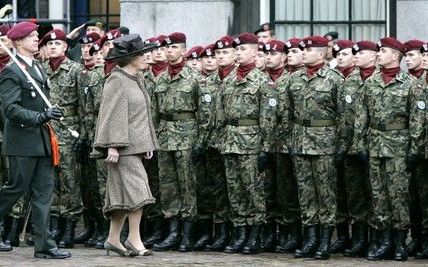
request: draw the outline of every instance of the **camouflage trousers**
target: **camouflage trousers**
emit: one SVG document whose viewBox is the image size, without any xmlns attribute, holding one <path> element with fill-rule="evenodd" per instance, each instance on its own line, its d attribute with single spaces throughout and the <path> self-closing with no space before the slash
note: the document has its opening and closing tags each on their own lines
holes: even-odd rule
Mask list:
<svg viewBox="0 0 428 267">
<path fill-rule="evenodd" d="M 156 202 L 152 204 L 146 206 L 144 211 L 144 215 L 146 219 L 163 218 L 162 210 L 160 193 L 159 184 L 159 174 L 158 157 L 158 153 L 154 152 L 152 159 L 148 160 L 143 160 L 143 164 L 145 168 L 147 173 L 150 190 L 153 196 L 156 200 Z"/>
<path fill-rule="evenodd" d="M 428 159 L 420 159 L 417 163 L 415 170 L 413 170 L 409 184 L 409 208 L 410 220 L 411 236 L 414 238 L 420 238 L 422 234 L 428 234 Z"/>
<path fill-rule="evenodd" d="M 88 218 L 93 221 L 98 217 L 102 216 L 102 200 L 103 196 L 100 195 L 99 185 L 97 171 L 97 167 L 96 160 L 91 159 L 86 163 L 80 163 L 80 187 L 82 199 L 83 209 L 83 214 Z"/>
<path fill-rule="evenodd" d="M 14 218 L 20 218 L 24 217 L 26 210 L 26 204 L 28 200 L 28 195 L 23 195 L 25 196 L 20 197 L 14 206 L 13 206 L 11 211 L 9 215 Z M 2 155 L 0 155 L 0 187 L 6 184 L 8 180 L 9 171 L 8 160 L 6 156 Z"/>
<path fill-rule="evenodd" d="M 199 163 L 195 166 L 197 183 L 197 199 L 198 219 L 203 220 L 213 219 L 214 223 L 223 223 L 228 221 L 229 203 L 227 192 L 226 178 L 223 157 L 218 150 L 210 147 L 206 152 L 204 161 Z"/>
<path fill-rule="evenodd" d="M 369 222 L 372 227 L 380 230 L 392 227 L 393 229 L 404 230 L 408 228 L 409 224 L 409 206 L 408 195 L 410 174 L 406 169 L 405 157 L 386 158 L 370 157 L 369 166 L 369 174 L 372 193 L 372 216 Z"/>
<path fill-rule="evenodd" d="M 297 181 L 299 202 L 301 211 L 302 224 L 305 226 L 320 224 L 324 225 L 335 226 L 336 222 L 336 214 L 337 210 L 336 197 L 336 168 L 334 164 L 334 159 L 333 155 L 296 155 L 294 158 L 294 165 Z"/>
<path fill-rule="evenodd" d="M 270 222 L 275 221 L 282 225 L 288 225 L 300 221 L 300 209 L 298 199 L 297 184 L 294 172 L 293 163 L 290 155 L 283 153 L 275 153 L 272 160 L 265 169 L 263 173 L 261 174 L 264 180 L 266 207 L 266 221 Z"/>
<path fill-rule="evenodd" d="M 224 157 L 226 178 L 230 207 L 230 216 L 234 226 L 257 225 L 265 223 L 266 213 L 266 208 L 264 184 L 263 178 L 259 175 L 257 167 L 257 154 L 251 154 L 246 155 L 236 154 L 225 154 Z"/>
<path fill-rule="evenodd" d="M 104 159 L 99 159 L 96 161 L 97 177 L 99 192 L 101 200 L 101 208 L 105 206 L 106 189 L 107 177 L 107 164 Z"/>
<path fill-rule="evenodd" d="M 55 131 L 59 141 L 60 159 L 60 165 L 54 170 L 56 179 L 55 184 L 53 203 L 51 207 L 51 215 L 56 216 L 60 216 L 66 219 L 77 221 L 82 213 L 82 205 L 79 179 L 77 175 L 75 154 L 73 150 L 73 144 L 75 140 L 66 129 L 60 128 L 56 128 Z"/>
<path fill-rule="evenodd" d="M 368 178 L 368 172 L 360 158 L 356 155 L 348 155 L 345 160 L 344 167 L 343 184 L 338 184 L 338 191 L 342 191 L 339 186 L 343 188 L 346 193 L 346 202 L 345 202 L 347 213 L 345 218 L 342 214 L 337 214 L 338 219 L 337 222 L 341 222 L 339 218 L 344 218 L 353 222 L 367 223 L 368 218 L 371 213 L 371 203 L 370 184 Z M 341 205 L 339 197 L 337 199 L 338 207 Z"/>
<path fill-rule="evenodd" d="M 192 221 L 196 220 L 197 216 L 196 195 L 196 179 L 194 171 L 194 167 L 191 162 L 191 150 L 184 150 L 180 151 L 159 151 L 158 157 L 159 161 L 159 187 L 161 195 L 161 204 L 163 213 L 166 219 L 175 217 L 183 220 Z"/>
</svg>

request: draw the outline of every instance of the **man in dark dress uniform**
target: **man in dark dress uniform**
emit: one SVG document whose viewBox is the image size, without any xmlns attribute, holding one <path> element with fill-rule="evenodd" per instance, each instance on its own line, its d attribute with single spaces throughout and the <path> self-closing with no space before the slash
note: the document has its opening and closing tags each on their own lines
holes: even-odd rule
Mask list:
<svg viewBox="0 0 428 267">
<path fill-rule="evenodd" d="M 61 111 L 55 107 L 48 108 L 40 95 L 16 63 L 12 61 L 2 71 L 0 81 L 1 107 L 6 119 L 4 127 L 3 153 L 8 157 L 10 170 L 8 183 L 0 191 L 0 222 L 5 217 L 18 199 L 28 191 L 31 195 L 32 213 L 35 238 L 35 251 L 34 256 L 38 258 L 67 258 L 71 256 L 68 252 L 59 251 L 54 241 L 50 239 L 49 224 L 49 212 L 54 184 L 52 173 L 53 164 L 52 159 L 49 130 L 46 124 L 50 119 L 59 120 L 62 115 Z M 17 52 L 17 57 L 22 67 L 26 69 L 44 93 L 48 94 L 48 88 L 47 77 L 39 63 L 35 61 L 33 56 L 38 50 L 38 42 L 37 25 L 29 22 L 21 22 L 12 27 L 7 36 L 12 40 Z"/>
</svg>

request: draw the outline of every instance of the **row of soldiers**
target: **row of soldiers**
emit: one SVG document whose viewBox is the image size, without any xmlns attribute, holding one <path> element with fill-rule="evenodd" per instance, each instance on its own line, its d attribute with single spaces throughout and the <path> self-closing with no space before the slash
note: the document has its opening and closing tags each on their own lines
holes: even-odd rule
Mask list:
<svg viewBox="0 0 428 267">
<path fill-rule="evenodd" d="M 426 76 L 422 64 L 422 57 L 428 58 L 427 45 L 415 39 L 404 44 L 393 38 L 383 38 L 376 44 L 369 41 L 330 40 L 325 37 L 290 38 L 286 43 L 274 39 L 273 29 L 266 23 L 255 34 L 245 33 L 236 37 L 224 36 L 211 45 L 193 48 L 186 54 L 186 36 L 182 33 L 156 36 L 145 41 L 158 45 L 154 51 L 146 54 L 147 69 L 140 75 L 152 99 L 153 119 L 156 125 L 160 148 L 154 160 L 145 162 L 151 189 L 158 202 L 147 208 L 144 215 L 148 226 L 144 238 L 145 245 L 159 252 L 177 248 L 181 251 L 199 250 L 252 253 L 263 251 L 294 252 L 296 257 L 328 259 L 331 253 L 342 252 L 347 256 L 365 256 L 369 259 L 407 259 L 406 236 L 410 224 L 412 237 L 410 252 L 421 258 L 428 258 L 428 226 L 422 223 L 426 221 L 425 158 L 425 100 Z M 68 34 L 55 28 L 40 40 L 40 57 L 50 78 L 50 99 L 62 108 L 65 125 L 80 132 L 80 137 L 76 140 L 60 125 L 53 125 L 60 140 L 61 162 L 58 172 L 56 200 L 51 211 L 52 234 L 61 247 L 73 247 L 77 242 L 101 248 L 108 232 L 108 222 L 101 216 L 106 175 L 104 161 L 90 154 L 103 82 L 114 64 L 103 61 L 114 39 L 123 34 L 119 29 L 105 33 L 100 22 L 92 22 L 86 25 L 86 33 L 80 40 L 80 50 L 76 44 L 77 29 Z M 78 237 L 74 236 L 75 223 L 83 213 L 85 229 Z M 81 53 L 80 63 L 67 58 L 76 47 Z M 404 54 L 410 74 L 402 71 L 399 66 Z M 331 245 L 332 233 L 336 227 L 338 239 Z M 337 66 L 328 60 L 331 56 L 337 60 Z M 352 223 L 352 240 L 348 230 Z M 412 193 L 409 203 L 409 186 Z"/>
</svg>

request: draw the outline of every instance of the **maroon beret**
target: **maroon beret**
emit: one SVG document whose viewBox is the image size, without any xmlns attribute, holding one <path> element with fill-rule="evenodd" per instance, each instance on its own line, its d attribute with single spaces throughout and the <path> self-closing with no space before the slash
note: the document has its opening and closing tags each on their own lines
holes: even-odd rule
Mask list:
<svg viewBox="0 0 428 267">
<path fill-rule="evenodd" d="M 349 48 L 351 48 L 352 50 L 353 42 L 349 40 L 336 40 L 338 41 L 334 41 L 333 49 L 332 51 L 333 57 L 336 57 L 338 53 L 342 50 Z"/>
<path fill-rule="evenodd" d="M 264 51 L 267 52 L 272 51 L 281 52 L 285 52 L 285 45 L 282 41 L 276 40 L 272 40 L 270 41 L 264 45 Z"/>
<path fill-rule="evenodd" d="M 405 49 L 406 49 L 406 53 L 412 50 L 415 50 L 420 51 L 420 50 L 424 43 L 423 41 L 415 39 L 413 39 L 404 43 Z"/>
<path fill-rule="evenodd" d="M 63 30 L 59 29 L 54 29 L 45 34 L 44 38 L 46 38 L 46 44 L 49 41 L 54 40 L 58 40 L 65 41 L 66 39 L 66 34 Z"/>
<path fill-rule="evenodd" d="M 10 30 L 10 26 L 7 24 L 4 24 L 0 25 L 0 36 L 6 36 L 8 31 Z"/>
<path fill-rule="evenodd" d="M 264 49 L 264 43 L 262 42 L 258 42 L 258 51 L 262 51 L 263 53 Z"/>
<path fill-rule="evenodd" d="M 175 32 L 169 35 L 165 38 L 164 43 L 165 45 L 169 45 L 179 43 L 186 43 L 186 35 L 183 33 L 179 32 Z"/>
<path fill-rule="evenodd" d="M 240 45 L 249 44 L 258 44 L 258 37 L 255 35 L 251 33 L 246 32 L 239 35 L 233 40 L 233 47 L 236 47 Z"/>
<path fill-rule="evenodd" d="M 320 36 L 311 36 L 304 38 L 299 44 L 300 49 L 303 50 L 304 48 L 319 47 L 327 47 L 329 42 L 329 41 L 326 37 Z"/>
<path fill-rule="evenodd" d="M 151 37 L 147 39 L 144 41 L 144 45 L 145 44 L 155 43 L 157 39 L 156 37 Z"/>
<path fill-rule="evenodd" d="M 106 41 L 111 41 L 118 38 L 122 36 L 122 33 L 118 30 L 120 29 L 114 29 L 109 31 L 101 38 L 100 45 L 103 46 Z"/>
<path fill-rule="evenodd" d="M 384 37 L 386 38 L 381 38 L 377 43 L 377 47 L 378 51 L 379 51 L 381 47 L 386 47 L 397 50 L 398 51 L 402 53 L 406 53 L 406 49 L 404 45 L 398 40 L 392 37 Z"/>
<path fill-rule="evenodd" d="M 207 45 L 201 52 L 199 56 L 200 56 L 200 58 L 207 56 L 214 56 L 214 47 L 215 45 L 213 44 L 209 44 L 211 45 Z"/>
<path fill-rule="evenodd" d="M 160 36 L 157 36 L 155 41 L 154 43 L 158 46 L 156 47 L 161 47 L 165 45 L 165 38 L 168 36 L 163 35 L 159 35 Z"/>
<path fill-rule="evenodd" d="M 377 48 L 376 43 L 375 43 L 371 41 L 361 41 L 354 43 L 354 45 L 352 47 L 352 52 L 354 55 L 358 53 L 357 52 L 364 50 L 368 50 L 375 51 L 377 52 Z"/>
<path fill-rule="evenodd" d="M 428 52 L 428 43 L 424 43 L 421 48 L 420 51 L 421 53 L 425 53 Z"/>
<path fill-rule="evenodd" d="M 215 46 L 214 49 L 221 49 L 232 48 L 233 46 L 233 38 L 230 36 L 227 35 L 220 38 L 220 39 L 215 42 Z"/>
<path fill-rule="evenodd" d="M 102 44 L 102 40 L 100 39 L 96 41 L 91 47 L 89 51 L 90 56 L 93 56 L 94 53 L 99 51 L 101 50 L 103 45 Z"/>
<path fill-rule="evenodd" d="M 299 43 L 303 40 L 299 38 L 292 38 L 288 40 L 287 40 L 284 45 L 285 45 L 285 52 L 288 53 L 288 50 L 292 48 L 299 48 Z"/>
<path fill-rule="evenodd" d="M 187 59 L 195 59 L 200 58 L 200 54 L 204 48 L 201 46 L 196 46 L 192 47 L 186 54 L 185 57 Z"/>
<path fill-rule="evenodd" d="M 21 39 L 27 36 L 34 31 L 37 30 L 38 26 L 37 24 L 30 22 L 19 22 L 10 29 L 7 34 L 7 37 L 12 40 L 16 40 Z"/>
<path fill-rule="evenodd" d="M 84 44 L 93 43 L 101 39 L 101 38 L 99 34 L 95 32 L 92 32 L 87 35 L 86 35 L 79 39 L 79 43 Z"/>
</svg>

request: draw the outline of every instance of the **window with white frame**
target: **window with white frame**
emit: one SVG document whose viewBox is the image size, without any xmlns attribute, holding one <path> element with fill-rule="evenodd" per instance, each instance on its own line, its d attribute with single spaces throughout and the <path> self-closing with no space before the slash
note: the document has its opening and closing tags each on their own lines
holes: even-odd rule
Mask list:
<svg viewBox="0 0 428 267">
<path fill-rule="evenodd" d="M 323 35 L 331 31 L 338 31 L 340 39 L 363 40 L 370 40 L 375 41 L 389 34 L 388 22 L 390 2 L 395 0 L 271 0 L 270 9 L 270 18 L 275 24 L 277 38 L 284 40 L 294 37 L 303 37 L 311 35 Z"/>
</svg>

